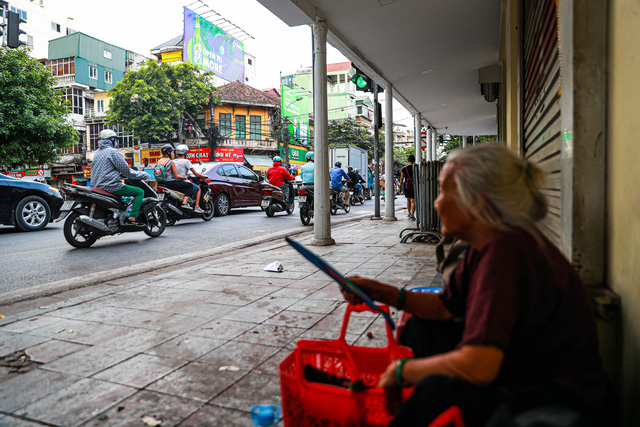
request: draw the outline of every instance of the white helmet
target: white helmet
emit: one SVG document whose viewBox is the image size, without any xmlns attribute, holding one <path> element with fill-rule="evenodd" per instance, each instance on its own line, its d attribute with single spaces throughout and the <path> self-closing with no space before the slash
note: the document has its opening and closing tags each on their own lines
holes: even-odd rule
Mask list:
<svg viewBox="0 0 640 427">
<path fill-rule="evenodd" d="M 109 129 L 103 129 L 99 134 L 99 139 L 104 139 L 117 138 L 117 136 L 115 132 L 113 130 Z"/>
<path fill-rule="evenodd" d="M 175 150 L 176 154 L 179 156 L 185 155 L 188 151 L 189 150 L 188 146 L 184 144 L 181 144 L 177 146 Z"/>
</svg>

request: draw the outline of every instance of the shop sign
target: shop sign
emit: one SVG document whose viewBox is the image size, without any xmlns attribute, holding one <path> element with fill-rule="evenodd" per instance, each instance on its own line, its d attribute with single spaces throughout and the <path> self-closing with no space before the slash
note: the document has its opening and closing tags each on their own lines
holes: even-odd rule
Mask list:
<svg viewBox="0 0 640 427">
<path fill-rule="evenodd" d="M 53 176 L 54 175 L 71 174 L 75 174 L 76 172 L 76 166 L 74 165 L 71 165 L 67 166 L 52 166 L 51 168 Z"/>
<path fill-rule="evenodd" d="M 145 158 L 149 158 L 148 163 L 149 165 L 154 164 L 154 166 L 161 157 L 162 157 L 162 153 L 160 149 L 152 149 L 148 150 L 141 150 L 140 153 L 141 158 L 139 163 L 143 164 Z"/>
<path fill-rule="evenodd" d="M 91 166 L 82 166 L 82 169 L 85 177 L 87 178 L 91 178 Z"/>
<path fill-rule="evenodd" d="M 26 176 L 39 176 L 44 177 L 44 169 L 38 168 L 40 169 L 27 169 L 26 172 Z"/>
<path fill-rule="evenodd" d="M 198 156 L 201 162 L 211 162 L 211 151 L 210 147 L 200 147 L 200 149 L 196 148 L 190 148 L 186 156 L 187 159 L 194 163 L 198 163 Z"/>
<path fill-rule="evenodd" d="M 13 170 L 15 171 L 10 171 L 6 172 L 6 175 L 9 176 L 14 177 L 19 179 L 25 176 L 26 176 L 26 170 Z"/>
<path fill-rule="evenodd" d="M 240 148 L 232 148 L 222 147 L 220 148 L 216 148 L 215 153 L 215 162 L 244 162 L 244 149 Z"/>
<path fill-rule="evenodd" d="M 304 148 L 300 148 L 289 146 L 289 160 L 290 164 L 305 164 L 306 160 L 305 158 L 308 150 Z M 282 146 L 281 144 L 280 149 L 282 153 Z"/>
</svg>

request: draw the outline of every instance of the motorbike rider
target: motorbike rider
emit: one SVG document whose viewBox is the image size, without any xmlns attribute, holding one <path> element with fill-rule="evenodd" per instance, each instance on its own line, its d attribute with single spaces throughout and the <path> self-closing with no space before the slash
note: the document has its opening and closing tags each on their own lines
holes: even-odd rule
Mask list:
<svg viewBox="0 0 640 427">
<path fill-rule="evenodd" d="M 300 171 L 300 174 L 303 184 L 312 185 L 314 184 L 314 152 L 308 152 L 305 157 L 305 160 L 308 162 L 304 165 L 303 165 Z"/>
<path fill-rule="evenodd" d="M 282 189 L 286 201 L 288 204 L 289 196 L 289 187 L 284 181 L 292 181 L 296 178 L 290 174 L 285 168 L 281 166 L 282 160 L 280 156 L 273 157 L 273 166 L 267 170 L 267 178 L 270 184 L 271 184 Z"/>
<path fill-rule="evenodd" d="M 156 165 L 165 166 L 167 176 L 165 181 L 162 186 L 178 191 L 184 194 L 182 208 L 191 209 L 188 203 L 189 197 L 195 192 L 190 182 L 179 179 L 176 179 L 177 174 L 176 165 L 173 160 L 173 156 L 175 151 L 172 145 L 166 144 L 161 148 L 162 156 L 158 161 Z"/>
<path fill-rule="evenodd" d="M 190 161 L 186 157 L 188 150 L 188 146 L 184 144 L 181 144 L 176 147 L 175 152 L 178 157 L 173 163 L 175 163 L 176 173 L 176 179 L 184 181 L 191 185 L 193 190 L 192 194 L 195 194 L 195 205 L 193 209 L 195 213 L 205 213 L 199 206 L 201 193 L 201 190 L 199 186 L 189 181 L 187 175 L 189 171 L 194 175 L 201 178 L 206 179 L 207 177 L 195 171 Z M 185 208 L 190 209 L 189 205 L 183 203 L 182 207 Z"/>
<path fill-rule="evenodd" d="M 330 172 L 330 185 L 332 189 L 344 195 L 344 205 L 348 205 L 348 197 L 349 195 L 347 189 L 343 186 L 342 182 L 343 178 L 349 182 L 350 180 L 349 176 L 347 175 L 341 167 L 341 161 L 336 161 L 334 168 Z"/>
<path fill-rule="evenodd" d="M 364 183 L 364 179 L 357 173 L 357 170 L 354 171 L 354 168 L 351 166 L 349 166 L 347 175 L 349 176 L 350 183 L 348 186 L 350 189 L 351 187 L 355 188 L 356 194 L 361 198 L 362 188 L 361 182 Z"/>
<path fill-rule="evenodd" d="M 365 181 L 363 177 L 359 174 L 359 169 L 357 168 L 356 167 L 355 172 L 359 178 L 359 184 L 360 191 L 359 193 L 360 197 L 364 197 L 364 188 L 360 183 L 365 183 Z"/>
<path fill-rule="evenodd" d="M 146 172 L 133 170 L 128 165 L 124 157 L 117 149 L 118 140 L 115 132 L 110 129 L 104 129 L 99 134 L 98 150 L 96 152 L 91 166 L 92 170 L 92 182 L 93 186 L 100 189 L 121 197 L 126 196 L 133 197 L 130 215 L 125 221 L 125 224 L 144 228 L 144 224 L 139 223 L 137 219 L 144 195 L 144 190 L 140 188 L 124 184 L 121 178 L 143 179 L 145 180 L 151 178 Z"/>
</svg>

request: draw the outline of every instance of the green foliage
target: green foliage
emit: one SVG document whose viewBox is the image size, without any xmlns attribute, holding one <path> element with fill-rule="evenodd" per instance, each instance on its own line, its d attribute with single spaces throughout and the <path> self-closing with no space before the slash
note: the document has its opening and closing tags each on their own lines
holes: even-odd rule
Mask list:
<svg viewBox="0 0 640 427">
<path fill-rule="evenodd" d="M 0 169 L 13 169 L 31 165 L 40 165 L 56 159 L 56 151 L 69 147 L 78 140 L 77 133 L 64 117 L 67 113 L 65 101 L 60 91 L 54 88 L 54 78 L 39 62 L 29 56 L 26 48 L 14 49 L 0 46 L 0 121 Z"/>
<path fill-rule="evenodd" d="M 328 121 L 328 137 L 330 145 L 345 144 L 349 144 L 357 146 L 368 151 L 370 159 L 373 159 L 373 151 L 374 147 L 373 142 L 374 138 L 372 133 L 358 124 L 355 119 L 349 118 L 345 119 Z M 384 142 L 380 140 L 380 145 L 384 148 Z"/>
<path fill-rule="evenodd" d="M 150 59 L 140 70 L 130 72 L 108 92 L 113 98 L 110 103 L 110 108 L 107 114 L 107 124 L 112 125 L 118 123 L 133 131 L 136 137 L 144 141 L 165 138 L 171 132 L 178 131 L 182 139 L 181 125 L 184 118 L 189 118 L 196 126 L 195 119 L 202 108 L 212 102 L 219 105 L 219 98 L 213 94 L 217 89 L 210 84 L 212 73 L 203 72 L 193 65 L 186 63 L 175 64 L 165 63 L 158 64 Z"/>
<path fill-rule="evenodd" d="M 413 144 L 407 146 L 394 146 L 394 170 L 400 170 L 405 166 L 409 164 L 407 159 L 409 155 L 415 155 L 415 149 Z"/>
<path fill-rule="evenodd" d="M 439 159 L 444 160 L 450 152 L 456 149 L 461 147 L 461 136 L 451 136 L 445 135 L 444 144 L 442 147 L 439 147 L 440 153 Z M 476 144 L 480 144 L 497 140 L 496 136 L 491 135 L 489 136 L 476 136 Z M 470 145 L 470 137 L 467 144 Z"/>
</svg>

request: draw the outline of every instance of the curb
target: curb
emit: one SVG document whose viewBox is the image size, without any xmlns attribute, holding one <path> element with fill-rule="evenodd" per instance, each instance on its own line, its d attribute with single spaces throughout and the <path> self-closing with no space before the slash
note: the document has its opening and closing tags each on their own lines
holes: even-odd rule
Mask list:
<svg viewBox="0 0 640 427">
<path fill-rule="evenodd" d="M 120 279 L 157 270 L 169 266 L 174 266 L 204 258 L 211 257 L 225 253 L 281 239 L 287 236 L 295 235 L 313 231 L 313 227 L 305 226 L 298 227 L 226 245 L 213 249 L 204 250 L 148 262 L 132 266 L 98 272 L 62 280 L 28 288 L 9 292 L 0 295 L 0 306 L 10 305 L 15 303 L 53 295 L 67 291 Z M 342 219 L 338 219 L 332 222 L 332 226 L 358 221 L 371 216 L 370 212 Z"/>
</svg>

